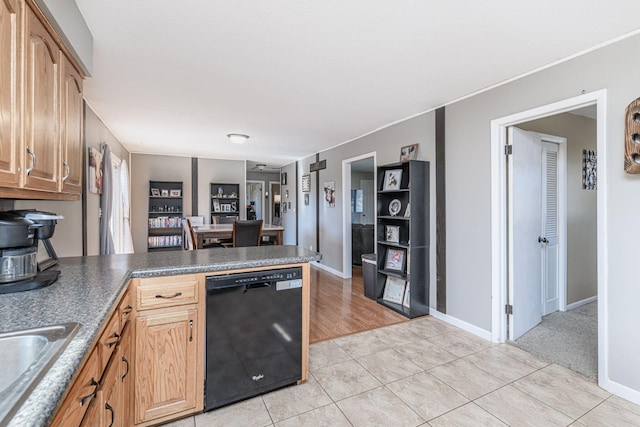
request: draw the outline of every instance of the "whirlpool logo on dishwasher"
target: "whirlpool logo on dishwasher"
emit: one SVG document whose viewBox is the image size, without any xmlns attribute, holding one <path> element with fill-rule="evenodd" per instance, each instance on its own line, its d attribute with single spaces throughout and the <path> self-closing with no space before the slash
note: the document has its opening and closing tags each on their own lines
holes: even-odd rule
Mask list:
<svg viewBox="0 0 640 427">
<path fill-rule="evenodd" d="M 264 375 L 262 374 L 258 374 L 260 375 L 256 375 L 252 376 L 252 380 L 257 382 L 258 381 L 264 378 Z"/>
</svg>

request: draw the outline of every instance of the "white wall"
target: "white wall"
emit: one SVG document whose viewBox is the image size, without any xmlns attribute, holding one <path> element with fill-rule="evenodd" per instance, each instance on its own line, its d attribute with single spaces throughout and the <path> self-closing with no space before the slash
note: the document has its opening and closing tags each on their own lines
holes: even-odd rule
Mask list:
<svg viewBox="0 0 640 427">
<path fill-rule="evenodd" d="M 517 125 L 521 129 L 563 137 L 567 138 L 567 304 L 577 302 L 597 295 L 597 191 L 582 189 L 582 165 L 583 149 L 596 150 L 596 120 L 568 113 L 564 113 L 554 116 Z"/>
<path fill-rule="evenodd" d="M 448 106 L 446 110 L 447 164 L 447 314 L 486 330 L 491 329 L 491 287 L 490 164 L 490 124 L 491 120 L 601 89 L 607 89 L 606 126 L 607 191 L 608 233 L 607 259 L 609 345 L 607 349 L 609 380 L 625 390 L 634 391 L 640 402 L 640 371 L 637 360 L 640 349 L 640 330 L 635 325 L 640 324 L 638 277 L 633 266 L 637 264 L 637 246 L 630 228 L 640 211 L 640 176 L 625 174 L 623 170 L 624 124 L 624 111 L 627 105 L 640 95 L 640 80 L 632 70 L 640 68 L 640 56 L 628 54 L 638 49 L 640 37 L 636 36 L 559 65 Z"/>
</svg>

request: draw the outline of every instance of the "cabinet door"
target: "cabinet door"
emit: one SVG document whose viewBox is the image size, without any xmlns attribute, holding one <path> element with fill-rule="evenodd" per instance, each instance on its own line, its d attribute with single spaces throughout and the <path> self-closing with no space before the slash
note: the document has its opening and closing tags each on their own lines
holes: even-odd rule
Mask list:
<svg viewBox="0 0 640 427">
<path fill-rule="evenodd" d="M 18 166 L 20 162 L 18 129 L 20 128 L 19 117 L 19 90 L 21 82 L 19 65 L 20 45 L 20 11 L 21 3 L 17 0 L 5 0 L 0 3 L 0 59 L 0 108 L 0 185 L 4 186 L 15 187 L 19 186 L 19 171 Z"/>
<path fill-rule="evenodd" d="M 58 90 L 60 66 L 60 51 L 51 36 L 43 25 L 31 10 L 27 7 L 27 26 L 25 46 L 25 98 L 24 102 L 25 110 L 25 138 L 23 150 L 25 180 L 24 188 L 56 192 L 58 184 L 59 146 L 59 134 L 58 130 L 59 120 Z"/>
<path fill-rule="evenodd" d="M 121 375 L 121 365 L 119 360 L 114 358 L 111 361 L 103 377 L 101 390 L 102 394 L 99 401 L 100 407 L 99 409 L 101 413 L 100 417 L 101 421 L 100 425 L 112 427 L 122 427 L 123 401 Z"/>
<path fill-rule="evenodd" d="M 198 394 L 203 395 L 203 384 L 197 384 L 197 342 L 200 338 L 197 333 L 197 308 L 180 307 L 170 313 L 152 314 L 136 318 L 135 347 L 135 424 L 195 408 Z"/>
<path fill-rule="evenodd" d="M 62 192 L 74 194 L 80 194 L 82 190 L 82 148 L 83 114 L 82 79 L 70 62 L 65 56 L 61 56 L 62 69 L 61 90 L 61 118 L 60 122 L 61 134 L 61 160 L 59 166 L 60 172 L 59 185 Z"/>
</svg>

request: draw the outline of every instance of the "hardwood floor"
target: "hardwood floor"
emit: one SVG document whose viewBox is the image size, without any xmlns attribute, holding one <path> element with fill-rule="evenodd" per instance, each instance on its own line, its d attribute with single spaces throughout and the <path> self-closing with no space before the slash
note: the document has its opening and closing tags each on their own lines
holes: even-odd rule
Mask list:
<svg viewBox="0 0 640 427">
<path fill-rule="evenodd" d="M 378 304 L 374 301 L 364 296 L 364 286 L 362 268 L 358 266 L 353 266 L 353 279 L 342 279 L 319 268 L 312 266 L 311 271 L 310 339 L 310 343 L 321 341 L 407 321 L 408 319 Z"/>
</svg>

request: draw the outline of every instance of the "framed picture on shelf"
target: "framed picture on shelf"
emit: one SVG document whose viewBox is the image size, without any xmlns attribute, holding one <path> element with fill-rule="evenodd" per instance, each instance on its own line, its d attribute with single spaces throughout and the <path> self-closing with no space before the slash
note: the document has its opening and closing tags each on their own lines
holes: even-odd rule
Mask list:
<svg viewBox="0 0 640 427">
<path fill-rule="evenodd" d="M 171 190 L 170 191 L 170 196 L 173 197 L 181 197 L 181 190 L 179 189 L 173 189 Z"/>
<path fill-rule="evenodd" d="M 385 238 L 386 242 L 399 243 L 400 226 L 386 225 L 385 228 Z"/>
<path fill-rule="evenodd" d="M 391 302 L 398 304 L 402 304 L 405 291 L 405 281 L 395 277 L 387 276 L 384 289 L 383 296 L 383 300 Z"/>
<path fill-rule="evenodd" d="M 387 270 L 399 271 L 400 272 L 404 271 L 405 263 L 405 254 L 406 254 L 404 249 L 400 249 L 388 248 L 386 254 L 384 269 Z"/>
<path fill-rule="evenodd" d="M 402 206 L 402 202 L 398 199 L 393 199 L 389 204 L 389 215 L 392 216 L 396 216 L 400 213 Z"/>
<path fill-rule="evenodd" d="M 394 169 L 390 170 L 386 170 L 385 173 L 383 185 L 383 191 L 396 190 L 400 189 L 401 180 L 402 176 L 402 169 Z"/>
<path fill-rule="evenodd" d="M 417 160 L 418 144 L 413 144 L 411 145 L 405 146 L 401 148 L 400 161 L 401 162 L 406 162 L 410 160 Z"/>
<path fill-rule="evenodd" d="M 161 196 L 164 197 L 168 197 L 169 195 L 169 190 L 167 189 L 162 189 L 161 192 Z"/>
<path fill-rule="evenodd" d="M 213 206 L 214 212 L 221 212 L 219 200 L 215 199 L 213 201 Z"/>
<path fill-rule="evenodd" d="M 151 195 L 155 197 L 159 197 L 160 195 L 160 190 L 156 188 L 151 188 Z"/>
<path fill-rule="evenodd" d="M 408 308 L 410 308 L 410 282 L 406 282 L 405 287 L 404 296 L 403 300 L 402 305 Z"/>
</svg>

